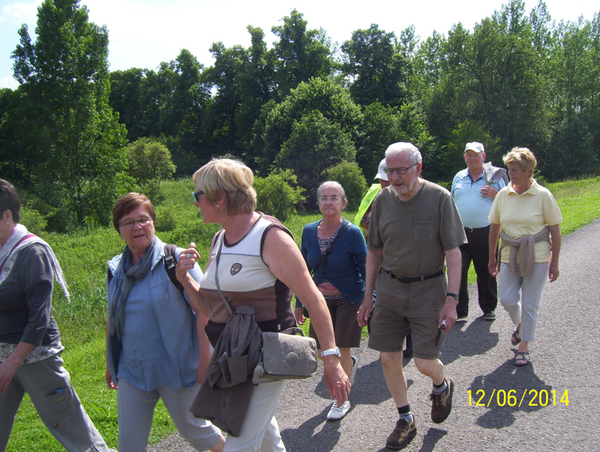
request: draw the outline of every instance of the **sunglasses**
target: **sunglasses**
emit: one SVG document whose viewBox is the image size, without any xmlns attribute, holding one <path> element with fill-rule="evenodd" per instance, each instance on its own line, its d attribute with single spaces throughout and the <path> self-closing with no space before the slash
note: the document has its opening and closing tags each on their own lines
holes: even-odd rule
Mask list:
<svg viewBox="0 0 600 452">
<path fill-rule="evenodd" d="M 199 199 L 200 195 L 204 194 L 204 192 L 200 190 L 199 191 L 193 192 L 192 193 L 193 199 L 194 197 L 195 202 L 199 202 Z"/>
</svg>

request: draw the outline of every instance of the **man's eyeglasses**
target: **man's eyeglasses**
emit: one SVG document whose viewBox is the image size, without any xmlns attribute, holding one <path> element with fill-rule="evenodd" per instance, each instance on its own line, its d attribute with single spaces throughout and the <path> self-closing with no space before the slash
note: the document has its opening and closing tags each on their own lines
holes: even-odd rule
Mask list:
<svg viewBox="0 0 600 452">
<path fill-rule="evenodd" d="M 384 172 L 389 175 L 393 175 L 394 171 L 395 172 L 399 175 L 404 175 L 409 169 L 418 164 L 418 162 L 415 163 L 408 167 L 388 168 L 384 168 Z"/>
<path fill-rule="evenodd" d="M 152 219 L 148 217 L 143 217 L 133 220 L 129 220 L 125 222 L 119 223 L 119 227 L 122 228 L 127 228 L 132 227 L 136 223 L 140 225 L 141 226 L 145 226 L 150 223 Z"/>
<path fill-rule="evenodd" d="M 199 202 L 199 199 L 200 195 L 204 194 L 204 192 L 200 190 L 199 191 L 193 192 L 192 193 L 193 199 L 194 197 L 195 202 Z"/>
</svg>

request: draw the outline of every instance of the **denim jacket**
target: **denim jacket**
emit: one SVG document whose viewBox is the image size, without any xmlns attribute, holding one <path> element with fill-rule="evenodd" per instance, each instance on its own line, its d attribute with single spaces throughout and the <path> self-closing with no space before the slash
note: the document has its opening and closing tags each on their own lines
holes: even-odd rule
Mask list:
<svg viewBox="0 0 600 452">
<path fill-rule="evenodd" d="M 128 297 L 125 307 L 125 326 L 122 344 L 115 344 L 116 336 L 109 336 L 108 350 L 110 371 L 115 381 L 119 378 L 123 378 L 130 384 L 140 389 L 150 391 L 162 386 L 167 386 L 177 389 L 194 385 L 196 381 L 196 371 L 199 364 L 198 345 L 198 338 L 196 330 L 196 317 L 188 303 L 188 297 L 174 286 L 166 272 L 163 264 L 164 252 L 164 245 L 159 239 L 155 248 L 151 270 L 143 280 L 136 281 Z M 119 265 L 122 255 L 117 255 L 108 262 L 109 271 L 114 274 Z M 109 310 L 114 300 L 114 278 L 107 286 Z M 195 280 L 200 281 L 202 273 L 197 263 L 195 268 L 189 272 Z M 177 261 L 182 250 L 178 248 L 175 255 Z"/>
</svg>

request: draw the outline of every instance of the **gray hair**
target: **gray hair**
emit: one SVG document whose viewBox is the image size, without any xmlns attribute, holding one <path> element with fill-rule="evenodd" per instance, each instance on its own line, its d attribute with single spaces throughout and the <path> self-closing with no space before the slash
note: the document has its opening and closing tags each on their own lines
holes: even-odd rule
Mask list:
<svg viewBox="0 0 600 452">
<path fill-rule="evenodd" d="M 317 191 L 317 200 L 319 200 L 321 195 L 322 189 L 326 186 L 330 185 L 333 186 L 339 190 L 343 201 L 347 202 L 346 194 L 344 189 L 340 183 L 336 181 L 326 181 L 322 183 L 321 183 Z"/>
<path fill-rule="evenodd" d="M 385 153 L 386 158 L 394 156 L 404 152 L 409 152 L 411 164 L 422 163 L 422 156 L 420 152 L 417 147 L 410 143 L 406 142 L 397 142 L 390 145 L 387 149 Z"/>
</svg>

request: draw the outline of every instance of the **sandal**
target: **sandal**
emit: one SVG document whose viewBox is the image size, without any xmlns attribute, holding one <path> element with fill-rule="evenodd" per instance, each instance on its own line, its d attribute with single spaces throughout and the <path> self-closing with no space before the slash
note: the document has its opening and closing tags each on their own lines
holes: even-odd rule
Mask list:
<svg viewBox="0 0 600 452">
<path fill-rule="evenodd" d="M 515 366 L 524 366 L 530 363 L 530 359 L 529 352 L 517 352 L 513 360 Z M 518 357 L 521 356 L 521 358 Z"/>
<path fill-rule="evenodd" d="M 517 327 L 513 332 L 511 336 L 511 344 L 514 346 L 518 345 L 521 341 L 521 337 L 519 335 L 519 328 Z"/>
</svg>

